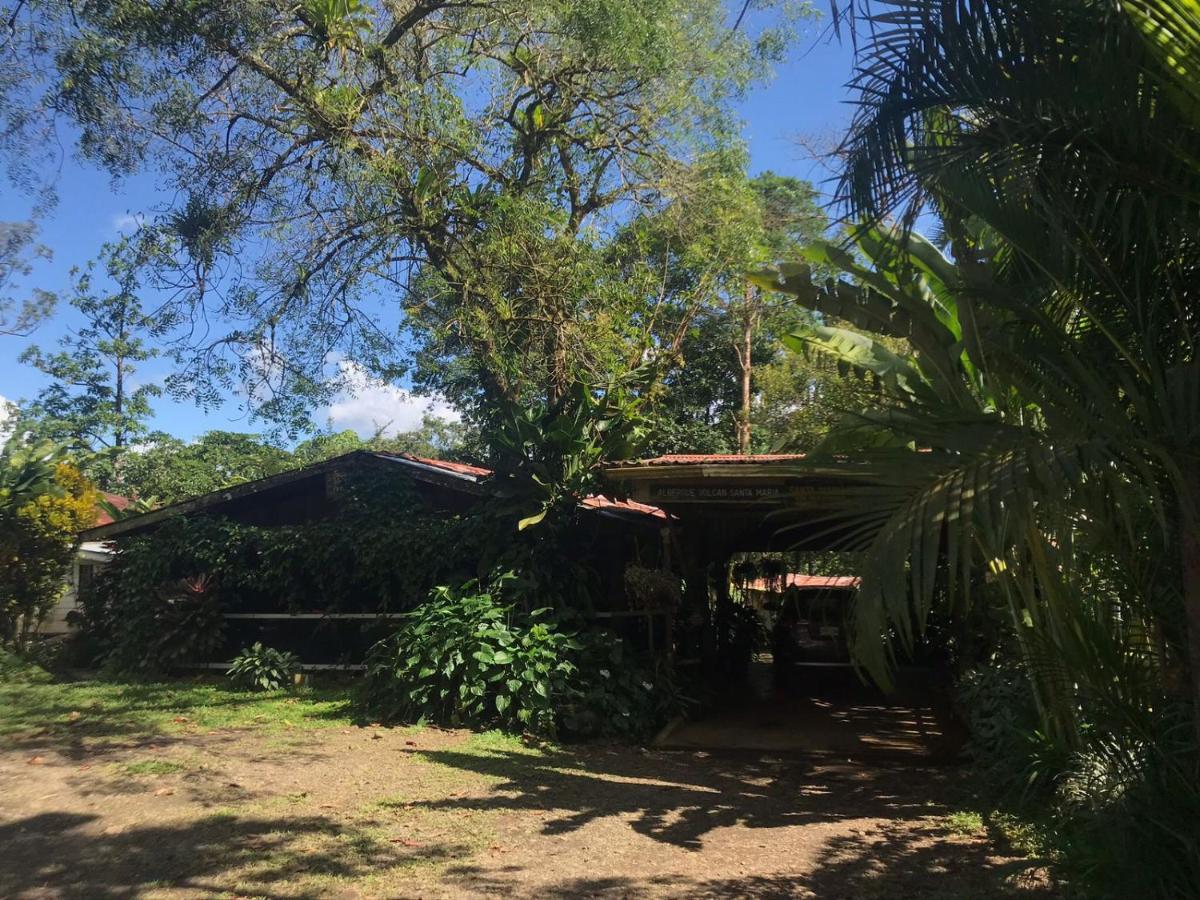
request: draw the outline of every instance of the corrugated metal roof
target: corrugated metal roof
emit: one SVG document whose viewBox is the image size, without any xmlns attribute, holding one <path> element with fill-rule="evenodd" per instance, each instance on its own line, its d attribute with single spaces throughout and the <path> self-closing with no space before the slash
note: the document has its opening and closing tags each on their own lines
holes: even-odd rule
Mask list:
<svg viewBox="0 0 1200 900">
<path fill-rule="evenodd" d="M 129 498 L 107 492 L 101 492 L 104 500 L 120 511 L 129 507 L 134 501 Z M 97 513 L 95 522 L 93 527 L 111 524 L 114 520 L 105 508 L 97 506 Z"/>
<path fill-rule="evenodd" d="M 601 510 L 616 510 L 644 515 L 665 520 L 669 519 L 668 514 L 660 508 L 634 501 L 618 499 L 603 495 L 597 494 L 584 498 L 580 504 L 586 508 Z M 478 478 L 486 478 L 493 474 L 492 470 L 482 467 L 461 463 L 420 457 L 405 453 L 382 453 L 378 455 L 402 459 L 414 463 Z"/>
<path fill-rule="evenodd" d="M 616 509 L 638 513 L 665 520 L 669 518 L 667 513 L 660 508 L 630 500 L 623 500 L 615 499 L 601 495 L 592 495 L 585 498 L 582 502 L 583 507 L 598 509 Z"/>
<path fill-rule="evenodd" d="M 858 576 L 832 576 L 810 575 L 795 573 L 790 573 L 784 576 L 782 586 L 778 580 L 758 579 L 747 584 L 745 589 L 761 592 L 775 593 L 790 588 L 818 590 L 823 589 L 853 589 L 859 587 L 861 580 Z"/>
<path fill-rule="evenodd" d="M 420 457 L 406 453 L 381 453 L 379 455 L 399 458 L 460 474 L 470 475 L 482 478 L 493 474 L 492 470 L 486 468 L 458 462 Z"/>
<path fill-rule="evenodd" d="M 766 454 L 750 455 L 728 454 L 669 454 L 651 458 L 626 461 L 614 464 L 621 467 L 636 466 L 706 464 L 757 464 L 777 462 L 797 461 L 805 458 L 805 454 Z"/>
</svg>

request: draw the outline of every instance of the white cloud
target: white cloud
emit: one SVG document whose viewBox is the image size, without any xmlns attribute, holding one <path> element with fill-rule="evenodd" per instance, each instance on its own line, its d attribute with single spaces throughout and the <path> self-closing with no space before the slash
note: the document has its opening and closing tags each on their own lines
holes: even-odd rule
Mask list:
<svg viewBox="0 0 1200 900">
<path fill-rule="evenodd" d="M 112 228 L 116 231 L 123 234 L 129 234 L 138 230 L 141 226 L 143 222 L 143 216 L 139 214 L 132 214 L 128 212 L 112 216 L 111 222 Z"/>
<path fill-rule="evenodd" d="M 441 397 L 417 397 L 410 392 L 370 377 L 355 363 L 343 359 L 338 366 L 347 388 L 328 408 L 328 419 L 333 426 L 352 429 L 365 437 L 371 437 L 379 428 L 388 436 L 420 427 L 424 414 L 430 414 L 449 421 L 458 421 L 462 415 Z"/>
</svg>

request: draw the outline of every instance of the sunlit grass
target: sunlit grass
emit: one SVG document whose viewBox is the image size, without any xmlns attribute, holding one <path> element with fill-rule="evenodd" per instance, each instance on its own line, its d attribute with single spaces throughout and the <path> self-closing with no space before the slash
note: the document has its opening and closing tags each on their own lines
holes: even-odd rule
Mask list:
<svg viewBox="0 0 1200 900">
<path fill-rule="evenodd" d="M 0 678 L 0 739 L 24 735 L 69 733 L 85 737 L 151 735 L 250 727 L 269 730 L 320 728 L 349 725 L 353 716 L 344 689 L 306 690 L 300 693 L 285 692 L 247 693 L 209 681 L 153 683 L 119 683 L 96 680 L 61 682 L 19 673 Z"/>
<path fill-rule="evenodd" d="M 976 836 L 984 833 L 985 829 L 984 817 L 978 812 L 973 810 L 962 810 L 951 813 L 943 819 L 943 824 L 946 830 L 954 834 L 965 836 Z"/>
</svg>

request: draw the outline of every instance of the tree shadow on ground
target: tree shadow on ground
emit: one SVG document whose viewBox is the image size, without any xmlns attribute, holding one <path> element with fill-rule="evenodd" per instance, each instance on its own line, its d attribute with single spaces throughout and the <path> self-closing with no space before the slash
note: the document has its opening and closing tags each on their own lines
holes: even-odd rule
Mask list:
<svg viewBox="0 0 1200 900">
<path fill-rule="evenodd" d="M 690 850 L 701 850 L 704 837 L 713 830 L 735 826 L 769 829 L 862 818 L 895 819 L 947 813 L 947 776 L 939 769 L 818 766 L 804 758 L 775 759 L 756 756 L 595 749 L 531 754 L 502 750 L 485 753 L 465 753 L 452 750 L 404 751 L 432 763 L 492 777 L 494 786 L 487 796 L 450 797 L 411 804 L 437 810 L 505 810 L 550 812 L 542 828 L 543 835 L 565 834 L 612 815 L 628 818 L 634 831 L 663 843 Z M 925 781 L 927 789 L 913 790 L 913 779 Z"/>
<path fill-rule="evenodd" d="M 0 826 L 0 897 L 76 897 L 103 900 L 136 896 L 153 889 L 173 888 L 204 896 L 225 896 L 236 884 L 236 892 L 264 898 L 328 897 L 331 880 L 361 878 L 394 867 L 467 858 L 470 849 L 452 844 L 425 844 L 415 848 L 373 837 L 364 830 L 371 822 L 352 829 L 324 817 L 244 818 L 216 815 L 183 824 L 148 825 L 97 832 L 94 814 L 42 813 Z"/>
<path fill-rule="evenodd" d="M 599 875 L 540 883 L 530 891 L 522 868 L 513 866 L 496 869 L 460 864 L 449 867 L 445 879 L 468 896 L 503 894 L 565 900 L 584 896 L 596 900 L 646 900 L 650 898 L 686 898 L 690 900 L 804 898 L 827 900 L 998 900 L 1005 898 L 1047 898 L 1064 896 L 1038 861 L 1006 857 L 1002 850 L 979 841 L 965 841 L 948 836 L 935 826 L 834 837 L 821 849 L 815 862 L 792 874 L 753 875 L 691 879 L 673 875 Z"/>
</svg>

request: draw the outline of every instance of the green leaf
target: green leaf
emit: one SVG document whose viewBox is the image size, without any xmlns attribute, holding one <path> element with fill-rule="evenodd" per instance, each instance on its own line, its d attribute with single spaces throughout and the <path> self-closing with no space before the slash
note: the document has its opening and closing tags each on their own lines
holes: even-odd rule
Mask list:
<svg viewBox="0 0 1200 900">
<path fill-rule="evenodd" d="M 518 531 L 522 531 L 528 528 L 536 525 L 542 522 L 546 517 L 550 509 L 547 507 L 540 512 L 522 519 L 518 523 Z"/>
</svg>

